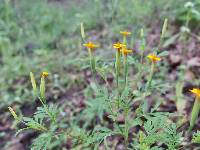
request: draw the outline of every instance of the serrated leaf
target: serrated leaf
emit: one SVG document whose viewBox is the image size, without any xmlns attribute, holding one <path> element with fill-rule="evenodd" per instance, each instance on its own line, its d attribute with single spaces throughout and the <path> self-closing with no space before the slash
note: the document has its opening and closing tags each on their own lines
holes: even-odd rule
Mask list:
<svg viewBox="0 0 200 150">
<path fill-rule="evenodd" d="M 103 79 L 105 82 L 106 80 L 106 71 L 102 68 L 96 67 L 96 70 Z"/>
<path fill-rule="evenodd" d="M 42 134 L 37 138 L 34 140 L 32 145 L 31 146 L 31 150 L 47 150 L 48 146 L 49 146 L 51 141 L 53 137 L 54 136 L 50 133 L 46 133 Z"/>
</svg>

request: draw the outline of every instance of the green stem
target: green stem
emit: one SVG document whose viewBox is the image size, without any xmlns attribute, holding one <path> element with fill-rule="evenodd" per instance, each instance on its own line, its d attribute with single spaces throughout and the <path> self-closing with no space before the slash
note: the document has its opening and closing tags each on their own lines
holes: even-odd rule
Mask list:
<svg viewBox="0 0 200 150">
<path fill-rule="evenodd" d="M 144 51 L 142 51 L 140 61 L 141 64 L 143 64 Z"/>
<path fill-rule="evenodd" d="M 146 100 L 145 99 L 149 90 L 149 89 L 151 86 L 151 84 L 153 77 L 155 67 L 155 63 L 153 62 L 152 61 L 151 68 L 151 69 L 148 81 L 147 82 L 145 89 L 145 91 L 142 97 L 143 101 L 142 105 L 144 106 L 142 107 L 144 112 L 147 112 L 148 110 L 148 104 Z"/>
<path fill-rule="evenodd" d="M 128 67 L 127 56 L 124 56 L 124 84 L 126 88 L 127 84 L 127 79 L 128 71 Z"/>
<path fill-rule="evenodd" d="M 95 59 L 92 53 L 92 50 L 90 48 L 88 49 L 90 61 L 90 65 L 93 76 L 94 76 L 95 72 L 95 67 L 96 63 L 95 65 Z"/>
<path fill-rule="evenodd" d="M 128 149 L 128 136 L 129 132 L 128 123 L 128 108 L 127 105 L 124 111 L 125 113 L 124 112 L 125 119 L 125 123 L 124 134 L 124 138 L 125 142 L 124 140 L 125 144 L 125 149 Z"/>
<path fill-rule="evenodd" d="M 190 131 L 192 130 L 194 126 L 200 110 L 200 97 L 196 97 L 192 110 L 190 122 L 189 132 Z"/>
<path fill-rule="evenodd" d="M 188 27 L 189 27 L 190 17 L 190 10 L 188 10 L 186 18 L 186 21 L 185 26 Z"/>
<path fill-rule="evenodd" d="M 152 62 L 151 67 L 151 69 L 149 77 L 147 84 L 146 91 L 150 88 L 153 77 L 155 67 L 155 63 Z"/>
<path fill-rule="evenodd" d="M 143 37 L 142 41 L 141 50 L 142 51 L 141 56 L 140 63 L 143 64 L 143 60 L 145 47 L 145 41 Z"/>
<path fill-rule="evenodd" d="M 137 86 L 138 81 L 140 81 L 142 77 L 142 67 L 140 67 L 142 65 L 143 65 L 144 54 L 145 46 L 145 40 L 143 36 L 142 37 L 142 44 L 140 48 L 140 49 L 142 52 L 141 53 L 140 60 L 140 64 L 138 71 L 138 74 L 137 74 L 135 82 L 136 86 Z"/>
<path fill-rule="evenodd" d="M 89 47 L 88 50 L 90 62 L 90 66 L 92 74 L 92 79 L 95 84 L 95 86 L 96 86 L 98 91 L 100 91 L 101 88 L 100 87 L 98 84 L 98 82 L 96 78 L 97 74 L 96 69 L 96 63 L 95 58 L 93 54 L 91 49 Z"/>
<path fill-rule="evenodd" d="M 116 70 L 116 81 L 118 94 L 116 95 L 118 95 L 117 98 L 117 105 L 119 109 L 120 105 L 120 93 L 119 80 L 120 66 L 120 50 L 117 50 L 116 57 L 116 62 L 115 66 Z"/>
<path fill-rule="evenodd" d="M 116 71 L 116 80 L 117 88 L 119 88 L 119 79 L 120 65 L 120 50 L 117 50 L 116 57 L 116 61 L 115 65 Z"/>
<path fill-rule="evenodd" d="M 158 47 L 158 51 L 160 51 L 161 45 L 162 47 L 163 39 L 164 39 L 167 28 L 168 19 L 166 18 L 165 17 L 164 23 L 162 29 L 161 35 Z"/>
<path fill-rule="evenodd" d="M 126 40 L 126 36 L 123 36 L 123 43 L 125 46 L 127 41 Z"/>
<path fill-rule="evenodd" d="M 47 101 L 43 99 L 45 98 L 39 97 L 38 97 L 43 106 L 45 110 L 45 111 L 52 121 L 54 123 L 56 123 L 56 118 L 55 120 L 54 116 L 52 116 L 48 109 L 46 104 L 43 102 Z"/>
</svg>

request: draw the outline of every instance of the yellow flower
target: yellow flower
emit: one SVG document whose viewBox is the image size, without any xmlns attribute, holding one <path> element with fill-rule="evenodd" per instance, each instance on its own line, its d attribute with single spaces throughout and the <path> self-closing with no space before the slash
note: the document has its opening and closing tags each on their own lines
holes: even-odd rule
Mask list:
<svg viewBox="0 0 200 150">
<path fill-rule="evenodd" d="M 200 89 L 198 88 L 194 88 L 191 90 L 189 91 L 191 92 L 196 95 L 196 96 L 200 98 Z"/>
<path fill-rule="evenodd" d="M 91 42 L 89 42 L 85 44 L 82 45 L 90 49 L 93 49 L 98 47 L 99 46 Z"/>
<path fill-rule="evenodd" d="M 50 74 L 47 72 L 42 72 L 41 76 L 44 77 L 46 77 Z"/>
<path fill-rule="evenodd" d="M 125 57 L 126 56 L 128 55 L 126 54 L 133 52 L 133 50 L 128 49 L 125 47 L 124 46 L 121 50 L 121 51 Z"/>
<path fill-rule="evenodd" d="M 131 32 L 125 31 L 120 31 L 120 34 L 124 35 L 122 36 L 127 36 L 131 34 Z"/>
<path fill-rule="evenodd" d="M 155 54 L 150 54 L 146 57 L 148 58 L 154 63 L 161 60 L 161 58 L 156 56 Z"/>
<path fill-rule="evenodd" d="M 121 48 L 125 47 L 127 46 L 119 42 L 118 42 L 113 44 L 113 48 L 118 49 L 123 49 Z"/>
</svg>

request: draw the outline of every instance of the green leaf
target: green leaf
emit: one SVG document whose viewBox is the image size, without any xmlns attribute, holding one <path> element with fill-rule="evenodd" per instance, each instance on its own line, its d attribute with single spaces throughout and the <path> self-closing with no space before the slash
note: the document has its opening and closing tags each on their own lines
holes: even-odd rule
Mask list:
<svg viewBox="0 0 200 150">
<path fill-rule="evenodd" d="M 42 134 L 37 138 L 34 140 L 32 145 L 31 146 L 31 150 L 47 150 L 48 146 L 49 146 L 51 141 L 53 137 L 54 136 L 50 133 L 46 133 Z"/>
<path fill-rule="evenodd" d="M 105 82 L 106 80 L 106 70 L 103 68 L 96 67 L 96 70 L 99 74 L 104 80 Z"/>
<path fill-rule="evenodd" d="M 192 142 L 195 143 L 199 143 L 200 145 L 200 131 L 197 131 L 197 132 L 193 134 Z"/>
<path fill-rule="evenodd" d="M 163 51 L 157 55 L 161 57 L 162 57 L 170 55 L 169 54 L 169 52 L 167 51 Z"/>
<path fill-rule="evenodd" d="M 172 44 L 174 44 L 177 39 L 178 38 L 180 34 L 178 34 L 180 33 L 176 34 L 170 37 L 169 39 L 164 42 L 163 47 L 165 48 Z"/>
</svg>

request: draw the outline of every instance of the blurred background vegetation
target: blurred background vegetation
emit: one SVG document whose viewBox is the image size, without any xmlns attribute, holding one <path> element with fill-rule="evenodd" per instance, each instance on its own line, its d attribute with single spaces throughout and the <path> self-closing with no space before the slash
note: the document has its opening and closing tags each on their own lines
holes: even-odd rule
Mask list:
<svg viewBox="0 0 200 150">
<path fill-rule="evenodd" d="M 133 32 L 130 42 L 133 48 L 137 51 L 136 38 L 139 37 L 139 30 L 144 27 L 145 35 L 153 35 L 147 38 L 149 42 L 149 47 L 156 45 L 159 41 L 156 43 L 150 41 L 159 36 L 164 19 L 168 17 L 169 23 L 169 29 L 167 33 L 166 41 L 163 47 L 176 51 L 176 47 L 170 47 L 176 40 L 180 41 L 184 39 L 188 40 L 188 37 L 180 33 L 186 33 L 194 38 L 198 43 L 200 40 L 199 36 L 200 20 L 200 1 L 194 0 L 188 3 L 186 0 L 41 0 L 36 0 L 32 1 L 24 0 L 0 0 L 0 92 L 0 109 L 1 113 L 0 118 L 2 125 L 6 122 L 9 115 L 7 107 L 12 105 L 20 114 L 24 107 L 36 105 L 32 98 L 31 85 L 29 81 L 29 71 L 36 73 L 39 80 L 41 70 L 50 72 L 49 92 L 49 97 L 53 97 L 54 102 L 59 98 L 64 99 L 68 98 L 66 91 L 76 92 L 79 91 L 76 87 L 86 85 L 86 81 L 82 72 L 87 68 L 87 63 L 85 57 L 87 53 L 82 47 L 82 40 L 80 34 L 80 24 L 83 23 L 85 28 L 87 38 L 101 45 L 100 49 L 97 53 L 101 57 L 107 57 L 112 56 L 111 44 L 119 39 L 119 30 L 127 30 Z M 1 132 L 0 137 L 2 140 L 6 132 Z M 4 146 L 9 143 L 4 142 L 0 143 Z M 200 49 L 196 49 L 199 53 Z"/>
</svg>

